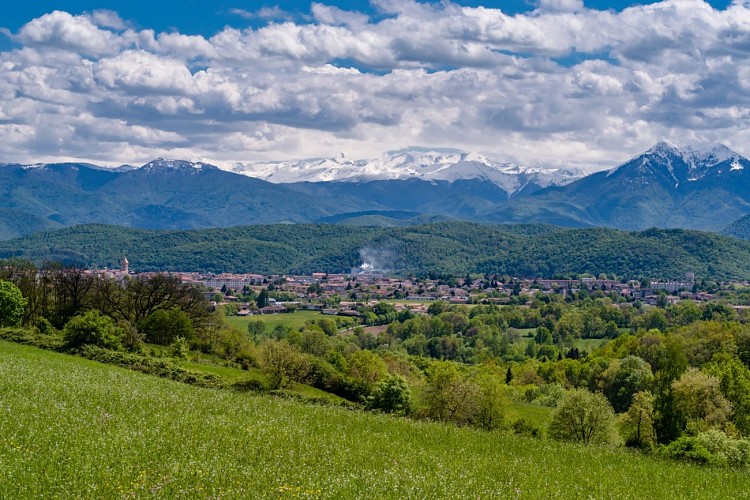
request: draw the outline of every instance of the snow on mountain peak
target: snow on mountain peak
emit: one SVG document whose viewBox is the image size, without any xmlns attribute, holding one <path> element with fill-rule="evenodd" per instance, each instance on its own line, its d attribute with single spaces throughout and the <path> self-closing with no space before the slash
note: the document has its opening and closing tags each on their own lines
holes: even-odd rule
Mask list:
<svg viewBox="0 0 750 500">
<path fill-rule="evenodd" d="M 690 144 L 680 146 L 666 140 L 662 140 L 649 149 L 644 155 L 660 155 L 658 156 L 673 155 L 679 157 L 692 168 L 708 168 L 732 159 L 741 157 L 723 144 Z"/>
<path fill-rule="evenodd" d="M 671 141 L 664 139 L 655 144 L 644 153 L 645 155 L 650 154 L 656 154 L 660 155 L 669 154 L 679 154 L 682 148 Z"/>
<path fill-rule="evenodd" d="M 726 146 L 722 144 L 714 144 L 709 146 L 703 145 L 691 146 L 687 146 L 682 149 L 689 155 L 694 164 L 701 163 L 705 164 L 707 166 L 713 166 L 731 159 L 735 159 L 740 158 L 738 154 L 734 152 Z"/>
<path fill-rule="evenodd" d="M 192 162 L 184 160 L 167 159 L 161 158 L 157 158 L 139 168 L 148 171 L 181 170 L 196 171 L 218 169 L 218 167 L 201 162 Z"/>
<path fill-rule="evenodd" d="M 583 176 L 585 172 L 575 169 L 552 169 L 530 168 L 510 163 L 495 162 L 480 154 L 454 151 L 415 150 L 390 151 L 375 159 L 352 161 L 343 157 L 289 161 L 248 163 L 238 163 L 232 168 L 234 172 L 276 183 L 311 182 L 364 182 L 378 180 L 401 180 L 415 178 L 424 180 L 452 182 L 477 179 L 492 182 L 511 195 L 532 183 L 542 187 L 567 184 Z"/>
<path fill-rule="evenodd" d="M 679 167 L 680 161 L 687 166 L 687 180 L 692 181 L 698 180 L 706 175 L 715 167 L 731 160 L 731 170 L 739 170 L 736 166 L 743 157 L 722 144 L 708 144 L 678 145 L 667 140 L 661 140 L 645 152 L 618 166 L 608 171 L 608 176 L 616 172 L 622 167 L 636 162 L 642 171 L 655 161 L 657 165 L 663 165 L 675 179 L 678 186 L 680 184 L 675 171 L 676 167 L 684 169 L 685 167 Z"/>
</svg>

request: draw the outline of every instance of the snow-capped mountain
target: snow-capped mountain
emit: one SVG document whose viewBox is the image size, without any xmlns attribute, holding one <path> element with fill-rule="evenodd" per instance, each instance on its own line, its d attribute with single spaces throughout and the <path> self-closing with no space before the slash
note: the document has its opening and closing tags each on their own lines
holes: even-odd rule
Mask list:
<svg viewBox="0 0 750 500">
<path fill-rule="evenodd" d="M 386 153 L 378 159 L 353 161 L 343 157 L 276 162 L 254 163 L 238 163 L 232 168 L 234 172 L 276 183 L 319 182 L 363 182 L 377 180 L 395 180 L 418 179 L 428 181 L 445 181 L 451 183 L 461 180 L 485 180 L 498 186 L 511 196 L 531 184 L 541 187 L 553 185 L 564 185 L 584 176 L 585 172 L 578 169 L 553 169 L 533 168 L 491 160 L 480 154 L 428 152 L 409 150 Z"/>
<path fill-rule="evenodd" d="M 705 178 L 724 174 L 728 172 L 738 172 L 744 170 L 750 161 L 722 144 L 706 145 L 690 145 L 680 146 L 668 141 L 664 140 L 659 142 L 645 152 L 609 171 L 607 177 L 626 170 L 632 182 L 643 184 L 648 183 L 654 175 L 668 175 L 669 180 L 677 187 L 687 182 L 696 182 Z"/>
<path fill-rule="evenodd" d="M 216 166 L 200 162 L 192 162 L 184 160 L 180 160 L 157 158 L 139 168 L 139 170 L 147 172 L 181 171 L 186 172 L 208 170 L 217 170 L 220 169 Z M 120 171 L 128 171 L 127 169 L 123 169 L 120 166 Z"/>
<path fill-rule="evenodd" d="M 497 214 L 502 221 L 555 222 L 569 225 L 599 225 L 628 229 L 643 229 L 651 227 L 672 227 L 713 230 L 718 231 L 745 214 L 750 213 L 750 160 L 720 144 L 705 146 L 679 146 L 667 141 L 661 141 L 643 153 L 608 171 L 598 172 L 573 182 L 558 190 L 547 190 L 519 200 L 512 206 L 503 207 Z"/>
</svg>

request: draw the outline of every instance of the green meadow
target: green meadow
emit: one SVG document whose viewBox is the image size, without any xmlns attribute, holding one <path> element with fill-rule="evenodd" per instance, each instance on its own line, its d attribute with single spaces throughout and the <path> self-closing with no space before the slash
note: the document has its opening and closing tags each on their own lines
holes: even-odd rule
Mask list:
<svg viewBox="0 0 750 500">
<path fill-rule="evenodd" d="M 0 341 L 0 498 L 626 498 L 738 498 L 750 496 L 750 478 L 745 472 L 696 466 L 634 454 L 621 449 L 585 447 L 516 436 L 503 432 L 488 433 L 470 429 L 358 412 L 342 408 L 310 405 L 270 396 L 195 387 L 65 355 Z"/>
<path fill-rule="evenodd" d="M 243 332 L 247 331 L 247 324 L 251 321 L 261 321 L 265 323 L 266 327 L 269 332 L 279 325 L 283 325 L 295 330 L 304 326 L 307 321 L 315 320 L 325 316 L 318 311 L 299 310 L 292 313 L 284 313 L 261 315 L 263 314 L 242 317 L 240 316 L 228 316 L 224 319 L 229 325 L 237 327 Z"/>
</svg>

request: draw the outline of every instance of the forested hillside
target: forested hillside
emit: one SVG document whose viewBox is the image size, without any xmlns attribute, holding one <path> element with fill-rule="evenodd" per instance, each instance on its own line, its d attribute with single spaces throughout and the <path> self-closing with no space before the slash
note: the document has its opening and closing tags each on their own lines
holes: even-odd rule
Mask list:
<svg viewBox="0 0 750 500">
<path fill-rule="evenodd" d="M 497 273 L 529 277 L 550 277 L 585 273 L 669 279 L 680 278 L 687 272 L 718 278 L 750 279 L 750 242 L 707 232 L 653 229 L 639 232 L 629 232 L 610 229 L 572 229 L 543 225 L 485 225 L 462 222 L 442 222 L 432 224 L 392 228 L 331 225 L 264 225 L 184 231 L 161 231 L 137 230 L 105 225 L 86 225 L 35 234 L 28 237 L 0 243 L 0 258 L 26 258 L 39 262 L 51 260 L 88 267 L 116 267 L 123 256 L 127 256 L 134 271 L 153 270 L 272 273 L 347 272 L 368 260 L 376 269 L 396 273 L 439 273 L 461 275 L 468 273 Z"/>
</svg>

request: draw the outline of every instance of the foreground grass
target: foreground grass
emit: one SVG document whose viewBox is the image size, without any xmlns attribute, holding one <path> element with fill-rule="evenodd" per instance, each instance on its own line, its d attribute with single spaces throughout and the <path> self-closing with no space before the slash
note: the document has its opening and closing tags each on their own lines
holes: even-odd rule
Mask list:
<svg viewBox="0 0 750 500">
<path fill-rule="evenodd" d="M 203 389 L 29 347 L 0 341 L 0 497 L 5 498 L 269 498 L 469 498 L 746 498 L 750 491 L 750 479 L 743 472 L 698 467 L 639 456 L 620 450 L 582 447 L 380 416 L 228 391 Z"/>
</svg>

